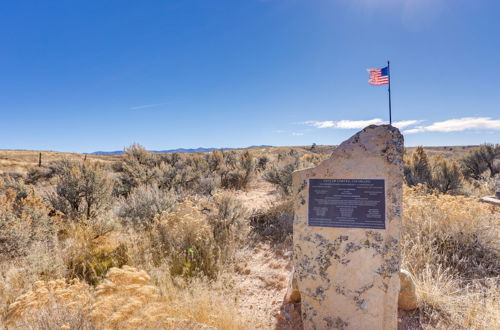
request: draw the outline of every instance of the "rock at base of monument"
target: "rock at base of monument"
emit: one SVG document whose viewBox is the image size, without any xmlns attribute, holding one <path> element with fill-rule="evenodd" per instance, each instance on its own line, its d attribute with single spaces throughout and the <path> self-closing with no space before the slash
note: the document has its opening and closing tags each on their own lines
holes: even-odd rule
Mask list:
<svg viewBox="0 0 500 330">
<path fill-rule="evenodd" d="M 297 284 L 297 280 L 294 275 L 294 269 L 292 269 L 291 273 L 289 278 L 287 291 L 284 298 L 283 303 L 281 307 L 280 312 L 276 317 L 278 318 L 278 325 L 276 329 L 299 330 L 303 330 L 303 325 L 301 315 L 301 302 L 300 304 L 301 296 Z"/>
<path fill-rule="evenodd" d="M 301 315 L 301 306 L 300 302 L 296 303 L 284 302 L 280 309 L 279 315 L 276 315 L 278 322 L 275 330 L 303 330 L 304 328 Z"/>
<path fill-rule="evenodd" d="M 400 278 L 400 288 L 398 300 L 398 308 L 405 311 L 409 311 L 414 310 L 418 308 L 418 303 L 416 291 L 416 288 L 413 277 L 407 270 L 401 269 L 399 274 Z M 287 291 L 284 300 L 284 304 L 292 304 L 299 303 L 301 300 L 300 292 L 298 287 L 297 280 L 295 277 L 294 270 L 292 270 L 289 279 Z"/>
<path fill-rule="evenodd" d="M 498 197 L 492 196 L 485 196 L 487 197 L 482 197 L 480 200 L 483 202 L 485 202 L 493 205 L 500 206 L 500 199 Z"/>
<path fill-rule="evenodd" d="M 293 269 L 289 278 L 287 290 L 284 300 L 285 303 L 298 303 L 301 301 L 301 297 L 297 282 L 297 278 L 296 280 Z"/>
<path fill-rule="evenodd" d="M 398 308 L 403 310 L 408 311 L 416 309 L 418 305 L 416 293 L 416 289 L 412 275 L 407 271 L 402 269 L 400 272 L 400 290 L 398 300 Z"/>
</svg>

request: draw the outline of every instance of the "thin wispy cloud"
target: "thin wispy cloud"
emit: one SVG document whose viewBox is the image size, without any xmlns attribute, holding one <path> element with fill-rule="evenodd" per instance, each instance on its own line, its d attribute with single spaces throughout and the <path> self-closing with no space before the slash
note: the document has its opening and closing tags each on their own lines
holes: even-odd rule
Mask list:
<svg viewBox="0 0 500 330">
<path fill-rule="evenodd" d="M 169 104 L 171 103 L 169 102 L 167 102 L 165 103 L 150 104 L 144 105 L 135 106 L 128 108 L 131 110 L 138 110 L 145 109 L 154 108 L 162 106 Z"/>
<path fill-rule="evenodd" d="M 415 125 L 420 123 L 424 121 L 422 120 L 405 120 L 403 121 L 399 121 L 392 123 L 392 125 L 400 129 L 406 128 L 406 127 Z"/>
<path fill-rule="evenodd" d="M 465 118 L 451 119 L 447 120 L 433 123 L 427 126 L 420 126 L 410 129 L 404 131 L 405 134 L 410 134 L 426 132 L 458 132 L 468 130 L 500 130 L 500 120 L 493 119 L 490 117 L 463 117 Z"/>
<path fill-rule="evenodd" d="M 292 136 L 303 136 L 304 134 L 305 133 L 299 132 L 292 132 Z"/>
</svg>

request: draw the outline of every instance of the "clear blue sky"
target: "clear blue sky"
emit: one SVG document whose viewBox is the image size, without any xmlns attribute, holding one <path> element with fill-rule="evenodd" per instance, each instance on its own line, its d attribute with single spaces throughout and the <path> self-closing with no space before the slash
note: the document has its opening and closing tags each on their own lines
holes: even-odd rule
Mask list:
<svg viewBox="0 0 500 330">
<path fill-rule="evenodd" d="M 369 86 L 366 68 L 383 67 L 387 59 L 391 59 L 393 103 L 393 119 L 403 128 L 407 145 L 461 145 L 500 141 L 500 0 L 219 0 L 107 1 L 29 1 L 18 0 L 0 2 L 0 149 L 34 149 L 85 152 L 121 149 L 135 141 L 155 150 L 182 147 L 234 147 L 265 144 L 280 145 L 338 144 L 365 124 L 388 119 L 386 87 Z"/>
</svg>

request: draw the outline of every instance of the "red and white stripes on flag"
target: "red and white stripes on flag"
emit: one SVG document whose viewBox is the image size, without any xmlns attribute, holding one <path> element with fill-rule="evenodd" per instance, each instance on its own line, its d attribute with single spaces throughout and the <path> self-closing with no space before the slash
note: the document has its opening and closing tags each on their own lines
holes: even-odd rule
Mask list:
<svg viewBox="0 0 500 330">
<path fill-rule="evenodd" d="M 372 85 L 376 85 L 377 86 L 389 84 L 389 80 L 388 67 L 384 67 L 386 68 L 374 69 L 367 69 L 370 75 L 369 79 L 369 83 Z"/>
</svg>

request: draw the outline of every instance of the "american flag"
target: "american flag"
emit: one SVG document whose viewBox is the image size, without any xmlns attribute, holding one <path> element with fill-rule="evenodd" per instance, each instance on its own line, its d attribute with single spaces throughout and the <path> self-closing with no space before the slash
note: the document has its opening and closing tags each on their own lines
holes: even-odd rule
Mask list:
<svg viewBox="0 0 500 330">
<path fill-rule="evenodd" d="M 388 67 L 383 67 L 385 68 L 375 69 L 367 69 L 370 75 L 369 82 L 372 85 L 380 86 L 381 85 L 385 85 L 389 83 L 389 71 Z"/>
</svg>

